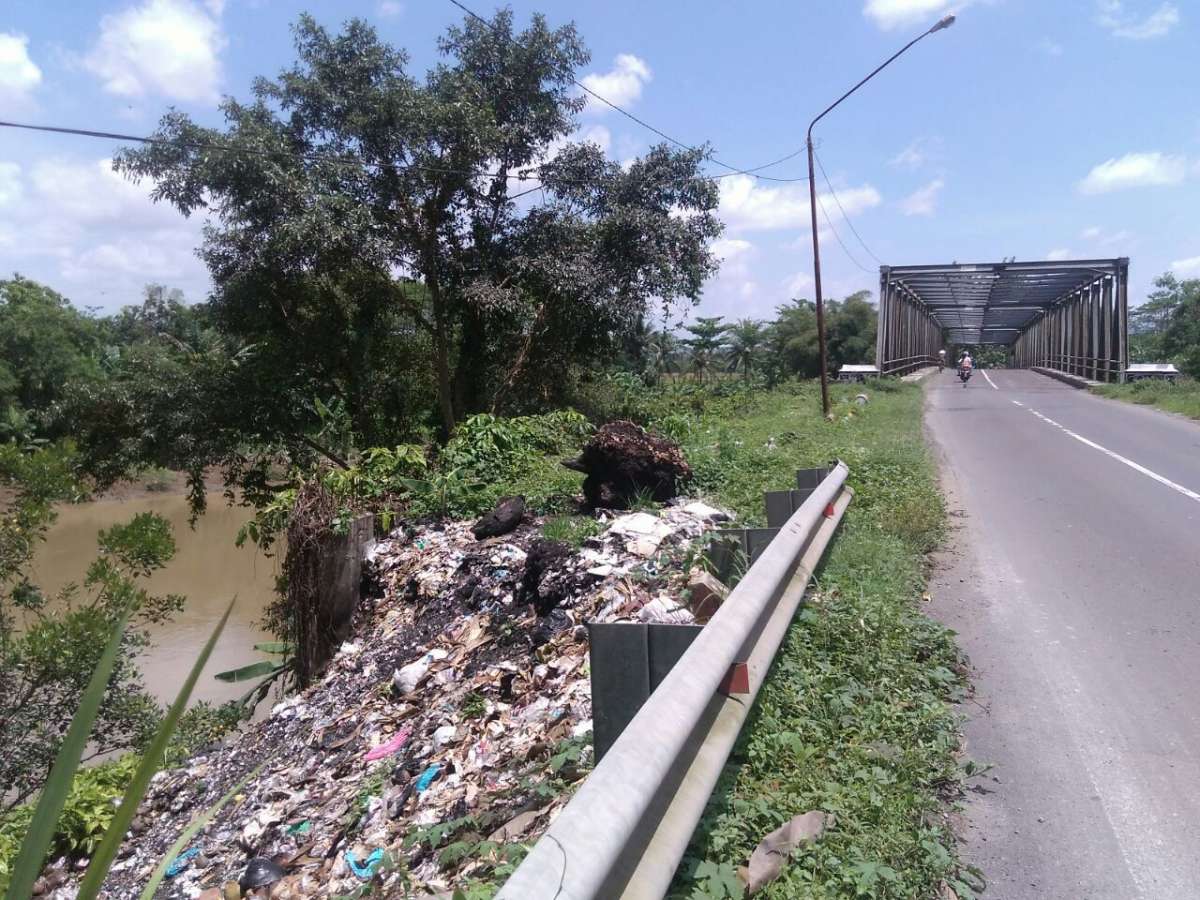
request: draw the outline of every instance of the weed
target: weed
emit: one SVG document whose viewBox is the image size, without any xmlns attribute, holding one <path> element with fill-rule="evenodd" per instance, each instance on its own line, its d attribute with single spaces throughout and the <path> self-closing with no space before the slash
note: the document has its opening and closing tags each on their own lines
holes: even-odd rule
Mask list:
<svg viewBox="0 0 1200 900">
<path fill-rule="evenodd" d="M 477 719 L 483 716 L 486 712 L 487 707 L 485 698 L 477 692 L 471 692 L 464 697 L 461 705 L 459 711 L 462 716 L 467 719 Z"/>
<path fill-rule="evenodd" d="M 602 532 L 604 527 L 595 519 L 589 516 L 557 516 L 546 520 L 542 528 L 543 537 L 547 539 L 564 542 L 576 548 L 581 547 L 587 539 Z"/>
</svg>

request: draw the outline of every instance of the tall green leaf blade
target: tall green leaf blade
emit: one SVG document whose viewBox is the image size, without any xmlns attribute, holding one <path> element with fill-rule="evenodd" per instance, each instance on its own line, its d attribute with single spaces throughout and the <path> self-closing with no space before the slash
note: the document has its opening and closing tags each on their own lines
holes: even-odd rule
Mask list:
<svg viewBox="0 0 1200 900">
<path fill-rule="evenodd" d="M 153 776 L 162 763 L 168 743 L 187 704 L 198 678 L 226 624 L 236 601 L 236 596 L 230 603 L 192 667 L 188 676 L 144 755 L 100 844 L 93 856 L 79 888 L 76 900 L 95 900 L 123 839 Z"/>
<path fill-rule="evenodd" d="M 295 648 L 294 642 L 288 641 L 268 641 L 254 644 L 254 649 L 263 652 L 274 654 L 289 654 L 293 652 Z"/>
<path fill-rule="evenodd" d="M 247 782 L 258 774 L 266 764 L 265 760 L 231 787 L 224 795 L 193 819 L 161 860 L 140 896 L 140 900 L 151 900 L 171 863 L 185 848 L 194 835 L 210 821 L 241 789 Z"/>
<path fill-rule="evenodd" d="M 16 859 L 5 900 L 23 900 L 33 895 L 33 886 L 39 874 L 56 830 L 58 820 L 66 801 L 94 722 L 103 700 L 108 681 L 116 662 L 127 619 L 124 615 L 116 624 L 112 635 L 94 671 L 69 728 L 48 779 L 43 788 L 33 817 Z"/>
<path fill-rule="evenodd" d="M 216 673 L 213 677 L 224 682 L 235 683 L 273 674 L 281 668 L 286 668 L 287 664 L 267 660 L 263 660 L 235 669 Z"/>
</svg>

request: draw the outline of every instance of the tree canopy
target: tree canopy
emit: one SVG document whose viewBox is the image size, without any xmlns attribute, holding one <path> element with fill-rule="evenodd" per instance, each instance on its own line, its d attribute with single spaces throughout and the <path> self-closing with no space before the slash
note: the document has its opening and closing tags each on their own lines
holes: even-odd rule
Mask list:
<svg viewBox="0 0 1200 900">
<path fill-rule="evenodd" d="M 652 305 L 695 300 L 715 264 L 707 245 L 719 232 L 716 185 L 699 172 L 704 153 L 657 147 L 625 167 L 608 160 L 596 145 L 568 143 L 584 100 L 574 90 L 574 73 L 589 57 L 572 25 L 552 30 L 540 15 L 518 33 L 510 11 L 501 11 L 489 25 L 469 18 L 438 41 L 443 60 L 420 79 L 409 71 L 407 54 L 386 44 L 368 24 L 355 19 L 334 35 L 304 15 L 295 27 L 297 63 L 273 80 L 257 79 L 250 103 L 224 102 L 225 129 L 205 129 L 177 111 L 163 117 L 153 145 L 120 153 L 116 166 L 131 177 L 153 179 L 155 196 L 190 214 L 206 208 L 214 215 L 202 252 L 214 279 L 213 313 L 231 335 L 286 349 L 288 357 L 344 396 L 353 420 L 372 399 L 355 380 L 354 366 L 369 360 L 380 324 L 411 336 L 412 363 L 434 385 L 438 423 L 446 435 L 466 413 L 552 401 L 564 367 L 604 356 Z"/>
</svg>

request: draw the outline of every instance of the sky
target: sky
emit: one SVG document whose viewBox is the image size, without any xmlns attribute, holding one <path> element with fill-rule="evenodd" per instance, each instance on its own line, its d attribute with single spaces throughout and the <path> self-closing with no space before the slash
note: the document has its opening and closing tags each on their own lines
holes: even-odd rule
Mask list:
<svg viewBox="0 0 1200 900">
<path fill-rule="evenodd" d="M 518 24 L 539 10 L 555 25 L 574 20 L 593 58 L 577 75 L 587 86 L 685 144 L 710 144 L 717 159 L 743 170 L 801 150 L 808 120 L 904 44 L 951 10 L 959 17 L 952 27 L 923 39 L 817 125 L 819 213 L 825 295 L 837 297 L 878 287 L 878 265 L 1130 256 L 1131 302 L 1140 302 L 1160 272 L 1200 277 L 1200 102 L 1193 54 L 1200 41 L 1200 4 L 1154 0 L 821 0 L 698 3 L 679 0 L 514 0 Z M 464 15 L 447 0 L 73 0 L 7 0 L 0 9 L 0 119 L 147 135 L 168 107 L 183 110 L 205 125 L 221 125 L 221 96 L 246 99 L 255 76 L 272 76 L 294 60 L 289 27 L 305 10 L 332 29 L 354 15 L 371 21 L 385 39 L 409 50 L 413 72 L 436 63 L 436 38 Z M 181 289 L 189 300 L 203 300 L 211 286 L 195 250 L 202 238 L 203 216 L 185 218 L 109 168 L 116 142 L 0 129 L 0 278 L 14 272 L 45 282 L 81 305 L 107 312 L 138 300 L 148 281 Z M 698 314 L 769 319 L 779 304 L 813 294 L 808 184 L 736 176 L 721 179 L 721 272 L 705 286 Z M 579 133 L 621 162 L 643 153 L 659 138 L 629 119 L 594 102 L 579 117 Z M 802 153 L 762 174 L 802 179 L 807 169 Z M 466 3 L 485 16 L 496 8 L 482 0 Z"/>
</svg>

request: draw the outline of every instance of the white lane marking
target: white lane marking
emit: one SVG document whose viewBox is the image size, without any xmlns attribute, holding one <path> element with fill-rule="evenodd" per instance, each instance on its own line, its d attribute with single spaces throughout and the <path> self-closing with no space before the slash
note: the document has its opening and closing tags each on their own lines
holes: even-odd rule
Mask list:
<svg viewBox="0 0 1200 900">
<path fill-rule="evenodd" d="M 988 374 L 986 370 L 981 370 L 985 378 L 994 390 L 1000 390 L 997 386 L 992 380 Z"/>
<path fill-rule="evenodd" d="M 1031 408 L 1027 408 L 1031 413 L 1047 423 L 1056 427 L 1069 436 L 1092 448 L 1097 450 L 1148 477 L 1195 501 L 1200 502 L 1200 494 L 1170 480 L 1135 462 L 1088 439 L 1074 432 L 1052 419 Z M 1014 399 L 1013 403 L 1019 406 L 1024 406 Z"/>
</svg>

